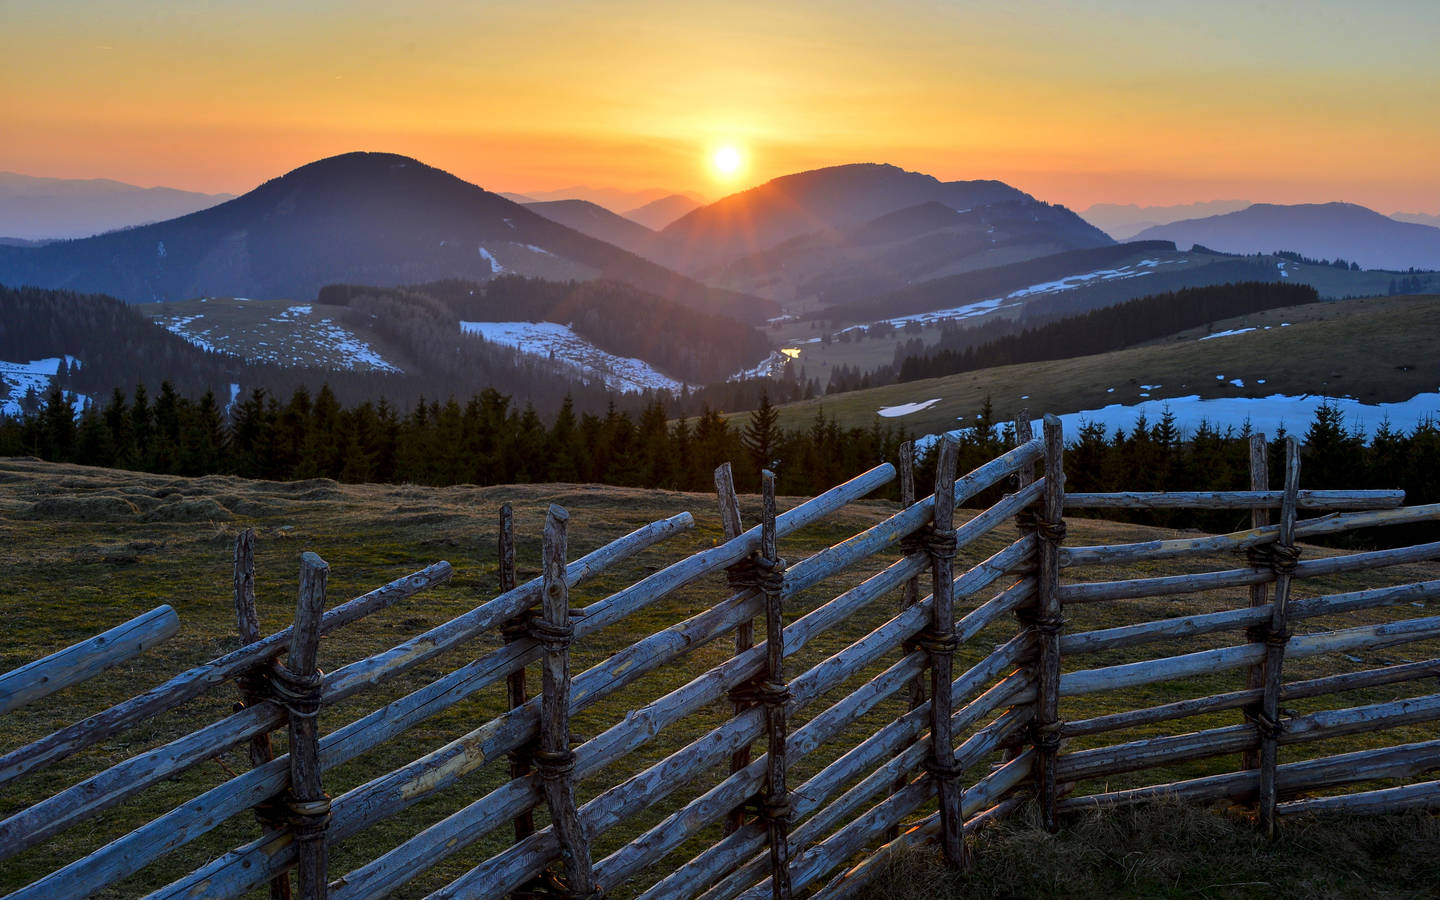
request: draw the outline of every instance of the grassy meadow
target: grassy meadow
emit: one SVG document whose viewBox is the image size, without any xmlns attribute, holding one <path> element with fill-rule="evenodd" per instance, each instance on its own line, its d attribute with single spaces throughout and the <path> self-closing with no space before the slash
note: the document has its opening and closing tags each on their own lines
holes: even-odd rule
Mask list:
<svg viewBox="0 0 1440 900">
<path fill-rule="evenodd" d="M 713 496 L 567 484 L 441 488 L 158 476 L 0 458 L 0 610 L 7 638 L 0 647 L 0 670 L 7 671 L 166 602 L 179 611 L 181 631 L 166 643 L 100 677 L 0 719 L 0 746 L 9 751 L 238 646 L 231 588 L 231 554 L 236 533 L 248 526 L 257 531 L 257 600 L 264 631 L 278 630 L 292 619 L 299 553 L 312 549 L 329 562 L 331 606 L 443 558 L 454 566 L 454 579 L 323 639 L 319 664 L 328 671 L 398 643 L 482 603 L 497 591 L 496 524 L 500 503 L 514 504 L 521 580 L 538 576 L 541 523 L 549 502 L 569 508 L 571 559 L 656 519 L 690 510 L 696 527 L 575 589 L 571 606 L 582 607 L 723 538 Z M 236 747 L 0 865 L 0 893 L 14 890 L 248 768 L 245 749 Z M 0 815 L 8 815 L 129 756 L 164 743 L 231 711 L 235 691 L 228 685 L 0 791 Z M 325 774 L 326 789 L 336 796 L 467 734 L 504 709 L 504 686 L 497 683 L 385 745 Z M 504 759 L 331 850 L 330 876 L 337 878 L 503 783 Z M 702 579 L 575 646 L 575 672 L 654 632 L 704 610 L 728 594 L 722 573 Z M 588 708 L 574 719 L 573 731 L 588 738 L 731 655 L 727 635 Z M 1017 830 L 997 830 L 979 838 L 980 876 L 995 897 L 1031 894 L 1076 831 L 1054 838 L 1025 837 L 1036 864 L 1016 867 Z M 1066 613 L 1073 631 L 1246 604 L 1244 589 L 1178 597 L 1079 606 Z M 253 818 L 243 814 L 102 896 L 143 895 L 259 834 Z M 580 785 L 581 803 L 666 756 L 730 717 L 728 703 L 714 703 Z M 500 636 L 490 635 L 321 713 L 326 733 L 496 647 Z M 1062 702 L 1062 717 L 1071 719 L 1243 687 L 1243 671 Z M 793 563 L 893 514 L 893 501 L 862 501 L 780 542 L 780 553 Z M 898 592 L 866 608 L 786 661 L 792 678 L 885 622 L 897 610 Z M 1292 679 L 1440 656 L 1440 646 L 1416 644 L 1352 657 L 1306 659 L 1285 668 Z M 394 895 L 420 898 L 508 844 L 508 827 L 459 852 Z M 905 708 L 899 695 L 856 721 L 835 742 L 796 764 L 795 786 Z M 1302 582 L 1297 597 L 1440 577 L 1440 564 L 1416 564 L 1389 571 Z M 1434 723 L 1281 749 L 1281 761 L 1433 737 Z M 597 861 L 724 776 L 717 766 L 704 783 L 685 787 L 594 845 Z M 1074 519 L 1068 543 L 1112 543 L 1175 536 L 1180 532 L 1100 520 Z M 1067 660 L 1067 671 L 1236 643 L 1235 633 L 1193 638 L 1181 648 L 1146 646 Z M 1228 770 L 1235 760 L 1214 758 L 1083 786 L 1086 791 L 1113 789 Z M 796 596 L 792 617 L 812 609 L 898 558 L 892 552 Z M 1078 748 L 1141 736 L 1237 723 L 1238 711 L 1071 743 Z M 719 827 L 708 830 L 613 896 L 629 897 L 714 841 Z M 1295 703 L 1296 710 L 1388 700 L 1427 689 L 1400 685 Z M 1147 829 L 1115 825 L 1103 853 L 1125 859 L 1154 852 Z M 1016 631 L 1006 619 L 959 650 L 960 672 Z M 1296 626 L 1303 631 L 1436 613 L 1404 607 Z M 1156 562 L 1125 573 L 1133 576 L 1237 566 L 1236 556 L 1218 556 L 1199 563 Z M 1002 548 L 1016 536 L 1006 525 L 959 555 L 957 572 Z M 1174 875 L 1174 895 L 1206 892 L 1183 867 Z M 856 679 L 800 713 L 807 720 L 861 682 Z M 1098 568 L 1066 575 L 1086 579 L 1122 578 L 1119 570 Z M 746 526 L 757 522 L 758 498 L 747 496 L 741 502 Z M 962 613 L 991 596 L 993 591 L 957 601 Z M 1110 883 L 1099 878 L 1076 894 L 1102 894 Z M 861 678 L 868 678 L 899 657 L 897 650 Z M 1339 552 L 1306 546 L 1306 557 Z M 1236 512 L 1235 528 L 1248 526 L 1248 513 Z M 531 667 L 531 691 L 538 690 L 538 669 Z"/>
<path fill-rule="evenodd" d="M 808 428 L 820 407 L 844 427 L 869 427 L 880 408 L 940 398 L 928 409 L 881 421 L 921 435 L 960 427 L 975 415 L 989 396 L 998 415 L 1007 418 L 1023 408 L 1056 414 L 1195 394 L 1203 398 L 1313 394 L 1349 395 L 1365 403 L 1396 402 L 1440 386 L 1440 337 L 1433 326 L 1440 314 L 1440 295 L 1322 302 L 1273 310 L 1214 323 L 1209 333 L 1255 327 L 1256 331 L 1203 341 L 1207 329 L 1193 329 L 1154 342 L 1104 354 L 997 367 L 813 399 L 779 407 L 781 428 Z M 1230 379 L 1242 379 L 1244 387 L 1232 385 Z"/>
</svg>

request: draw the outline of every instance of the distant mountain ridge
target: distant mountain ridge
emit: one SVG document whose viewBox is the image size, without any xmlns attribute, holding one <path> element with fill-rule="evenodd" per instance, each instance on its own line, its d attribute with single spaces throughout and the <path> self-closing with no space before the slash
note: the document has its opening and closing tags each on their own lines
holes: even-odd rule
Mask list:
<svg viewBox="0 0 1440 900">
<path fill-rule="evenodd" d="M 703 204 L 699 198 L 693 195 L 676 193 L 665 196 L 624 212 L 625 217 L 657 231 L 666 227 Z"/>
<path fill-rule="evenodd" d="M 1184 248 L 1197 243 L 1218 251 L 1244 254 L 1282 250 L 1294 251 L 1309 257 L 1331 259 L 1339 257 L 1367 268 L 1395 270 L 1440 268 L 1440 228 L 1398 221 L 1357 204 L 1335 203 L 1291 205 L 1256 204 L 1234 213 L 1180 221 L 1147 229 L 1136 236 L 1136 240 L 1169 240 Z"/>
<path fill-rule="evenodd" d="M 1128 240 L 1148 228 L 1183 220 L 1238 211 L 1252 205 L 1250 200 L 1217 200 L 1174 205 L 1141 206 L 1134 204 L 1095 204 L 1080 212 L 1082 218 L 1104 231 L 1117 241 Z"/>
<path fill-rule="evenodd" d="M 146 188 L 109 179 L 69 179 L 38 177 L 0 171 L 0 235 L 32 241 L 90 236 L 108 231 L 172 218 L 210 207 L 233 198 L 232 194 L 206 194 L 165 187 Z"/>
<path fill-rule="evenodd" d="M 658 238 L 653 230 L 590 201 L 575 199 L 564 200 L 527 202 L 522 205 L 546 218 L 593 237 L 640 255 L 647 255 L 647 247 Z"/>
<path fill-rule="evenodd" d="M 990 180 L 942 182 L 932 176 L 885 164 L 841 165 L 782 177 L 691 212 L 659 232 L 678 250 L 670 264 L 708 282 L 786 302 L 844 303 L 968 269 L 1006 264 L 1061 251 L 1114 244 L 1108 236 L 1066 208 L 1047 204 L 1002 182 Z"/>
<path fill-rule="evenodd" d="M 443 171 L 401 155 L 356 152 L 310 163 L 221 205 L 172 220 L 100 236 L 33 247 L 0 247 L 0 282 L 106 293 L 134 302 L 218 296 L 311 298 L 325 284 L 341 281 L 390 286 L 453 278 L 484 280 L 502 272 L 560 279 L 611 278 L 700 310 L 755 321 L 775 313 L 766 301 L 712 288 L 556 222 Z"/>
</svg>

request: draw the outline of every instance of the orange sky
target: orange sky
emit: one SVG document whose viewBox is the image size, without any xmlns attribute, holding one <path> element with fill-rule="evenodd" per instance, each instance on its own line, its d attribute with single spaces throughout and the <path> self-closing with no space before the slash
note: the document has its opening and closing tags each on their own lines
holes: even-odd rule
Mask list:
<svg viewBox="0 0 1440 900">
<path fill-rule="evenodd" d="M 889 162 L 945 178 L 1000 178 L 1045 199 L 1081 208 L 1096 202 L 1172 203 L 1233 198 L 1287 202 L 1342 200 L 1393 210 L 1440 212 L 1440 4 L 1432 0 L 1380 0 L 1297 4 L 1130 2 L 976 4 L 962 0 L 813 4 L 589 2 L 311 2 L 295 13 L 287 2 L 0 2 L 0 170 L 63 177 L 110 177 L 137 183 L 237 193 L 312 159 L 360 148 L 410 154 L 494 190 L 542 190 L 572 185 L 690 190 L 712 197 L 799 169 L 857 161 Z M 705 163 L 724 142 L 741 148 L 747 164 L 734 179 L 720 180 Z"/>
</svg>

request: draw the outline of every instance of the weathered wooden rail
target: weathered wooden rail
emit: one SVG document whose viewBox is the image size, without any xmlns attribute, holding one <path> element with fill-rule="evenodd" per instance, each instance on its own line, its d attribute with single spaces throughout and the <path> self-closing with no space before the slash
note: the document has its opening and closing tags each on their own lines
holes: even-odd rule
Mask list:
<svg viewBox="0 0 1440 900">
<path fill-rule="evenodd" d="M 235 599 L 243 648 L 178 676 L 147 693 L 0 758 L 0 787 L 232 679 L 244 704 L 234 713 L 108 768 L 0 820 L 0 860 L 9 859 L 203 761 L 243 744 L 253 766 L 10 895 L 15 898 L 80 898 L 114 886 L 252 809 L 260 835 L 149 895 L 153 898 L 236 897 L 268 884 L 271 897 L 300 897 L 367 898 L 420 892 L 433 898 L 557 895 L 727 898 L 856 895 L 893 852 L 932 842 L 953 867 L 972 866 L 966 837 L 1034 797 L 1044 826 L 1060 829 L 1069 810 L 1173 797 L 1251 801 L 1266 830 L 1287 814 L 1336 809 L 1370 812 L 1440 805 L 1440 782 L 1412 781 L 1440 764 L 1440 741 L 1411 741 L 1307 759 L 1291 755 L 1314 741 L 1440 720 L 1440 693 L 1294 712 L 1280 704 L 1415 682 L 1440 674 L 1440 657 L 1287 680 L 1285 664 L 1440 639 L 1440 616 L 1394 617 L 1400 606 L 1440 598 L 1440 579 L 1302 596 L 1307 580 L 1440 558 L 1440 544 L 1300 559 L 1299 538 L 1440 518 L 1440 506 L 1403 508 L 1400 492 L 1300 490 L 1298 446 L 1289 443 L 1284 489 L 1268 490 L 1261 438 L 1249 492 L 1066 494 L 1060 423 L 1048 418 L 1038 439 L 1022 421 L 1015 448 L 968 474 L 956 473 L 954 443 L 938 444 L 936 492 L 917 501 L 909 447 L 900 461 L 900 508 L 861 532 L 787 565 L 784 540 L 897 477 L 885 464 L 780 514 L 766 472 L 759 523 L 745 531 L 727 466 L 715 474 L 724 540 L 579 608 L 571 600 L 598 573 L 692 526 L 689 513 L 656 522 L 579 559 L 569 560 L 567 532 L 583 525 L 557 506 L 546 514 L 539 578 L 517 585 L 512 514 L 500 511 L 498 595 L 447 623 L 324 675 L 314 665 L 321 636 L 451 576 L 442 562 L 324 613 L 327 565 L 312 553 L 303 557 L 295 626 L 261 639 L 254 604 L 253 546 L 248 532 L 236 543 Z M 1067 546 L 1063 513 L 1086 508 L 1251 510 L 1251 530 L 1111 546 Z M 494 685 L 505 711 L 401 766 L 329 797 L 326 774 Z M 460 647 L 479 647 L 469 661 L 337 729 L 327 709 Z M 444 795 L 465 800 L 344 873 L 332 871 L 333 850 L 390 818 Z M 602 655 L 595 636 L 697 582 L 720 589 L 718 601 Z M 1236 671 L 1233 690 L 1096 714 L 1084 698 Z M 1112 570 L 1157 560 L 1182 561 L 1244 552 L 1241 568 L 1115 579 Z M 1208 609 L 1137 622 L 1134 602 L 1204 593 Z M 1238 768 L 1145 783 L 1135 774 L 1225 757 Z M 966 519 L 955 508 L 997 484 L 1012 492 Z M 1206 715 L 1201 730 L 1156 734 L 1157 726 Z M 696 653 L 732 634 L 719 662 L 697 662 Z M 1388 609 L 1385 620 L 1334 625 L 1335 618 Z M 1412 782 L 1346 794 L 1334 790 L 1384 779 Z M 436 884 L 431 872 L 464 858 L 461 874 Z M 595 734 L 575 734 L 576 715 L 604 720 Z M 1159 644 L 1173 655 L 1135 659 L 1132 649 Z M 1244 639 L 1214 646 L 1200 638 L 1229 631 Z M 1103 627 L 1076 628 L 1070 617 L 1103 616 Z M 270 734 L 284 728 L 286 754 L 277 756 Z M 1106 580 L 1079 580 L 1094 566 L 1108 567 Z M 537 665 L 542 677 L 533 696 L 525 673 Z M 997 542 L 995 530 L 1010 523 L 1020 534 Z M 835 874 L 867 848 L 865 862 Z"/>
</svg>

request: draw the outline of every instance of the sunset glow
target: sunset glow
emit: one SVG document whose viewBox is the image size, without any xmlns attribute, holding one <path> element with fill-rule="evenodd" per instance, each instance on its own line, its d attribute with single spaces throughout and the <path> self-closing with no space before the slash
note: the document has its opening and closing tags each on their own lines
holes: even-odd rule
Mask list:
<svg viewBox="0 0 1440 900">
<path fill-rule="evenodd" d="M 307 161 L 359 148 L 410 154 L 494 190 L 543 190 L 579 184 L 694 191 L 712 198 L 790 172 L 857 161 L 887 162 L 947 179 L 998 178 L 1050 201 L 1081 207 L 1095 202 L 1172 203 L 1233 197 L 1280 202 L 1347 200 L 1379 208 L 1440 211 L 1440 54 L 1440 7 L 1429 0 L 1336 0 L 1304 6 L 1119 0 L 1093 5 L 1024 0 L 1001 7 L 970 4 L 735 3 L 724 13 L 641 2 L 490 4 L 411 3 L 182 5 L 138 0 L 89 4 L 6 2 L 0 41 L 1 170 L 64 177 L 105 177 L 198 190 L 241 192 Z M 733 170 L 712 155 L 728 142 L 740 152 Z"/>
<path fill-rule="evenodd" d="M 744 162 L 741 152 L 732 145 L 724 145 L 715 150 L 711 158 L 711 165 L 715 173 L 722 179 L 734 178 L 741 171 Z"/>
</svg>

